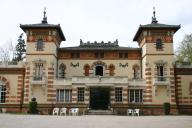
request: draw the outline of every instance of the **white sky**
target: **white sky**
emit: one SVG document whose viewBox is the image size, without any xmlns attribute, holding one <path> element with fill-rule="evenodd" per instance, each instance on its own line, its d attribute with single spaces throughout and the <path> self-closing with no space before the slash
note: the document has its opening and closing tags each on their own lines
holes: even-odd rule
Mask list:
<svg viewBox="0 0 192 128">
<path fill-rule="evenodd" d="M 181 24 L 181 29 L 175 34 L 174 43 L 174 48 L 176 48 L 181 40 L 183 39 L 184 35 L 192 33 L 192 0 L 0 0 L 0 14 L 1 18 L 0 23 L 0 47 L 5 47 L 11 40 L 13 43 L 17 43 L 17 39 L 19 35 L 23 32 L 18 25 L 23 24 L 29 24 L 40 23 L 43 17 L 43 10 L 45 6 L 47 10 L 48 23 L 53 24 L 60 24 L 67 41 L 62 42 L 62 46 L 79 46 L 79 40 L 81 39 L 85 42 L 89 41 L 93 42 L 96 41 L 101 42 L 102 40 L 106 42 L 109 41 L 119 40 L 119 45 L 126 46 L 137 47 L 137 42 L 132 41 L 135 34 L 140 24 L 147 24 L 151 23 L 151 19 L 154 5 L 156 8 L 156 16 L 159 23 L 177 25 Z"/>
</svg>

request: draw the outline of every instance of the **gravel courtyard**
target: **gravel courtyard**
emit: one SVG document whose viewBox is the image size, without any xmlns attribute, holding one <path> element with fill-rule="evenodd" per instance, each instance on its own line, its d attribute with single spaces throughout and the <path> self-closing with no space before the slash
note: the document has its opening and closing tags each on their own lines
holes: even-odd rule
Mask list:
<svg viewBox="0 0 192 128">
<path fill-rule="evenodd" d="M 142 116 L 138 117 L 126 116 L 110 116 L 100 115 L 102 116 L 96 115 L 72 116 L 60 116 L 40 115 L 25 115 L 5 114 L 0 114 L 0 128 L 192 128 L 192 116 Z"/>
</svg>

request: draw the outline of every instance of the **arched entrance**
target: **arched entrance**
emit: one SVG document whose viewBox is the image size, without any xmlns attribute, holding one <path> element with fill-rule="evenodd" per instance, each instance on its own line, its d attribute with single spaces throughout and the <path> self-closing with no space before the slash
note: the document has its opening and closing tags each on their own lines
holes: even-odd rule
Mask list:
<svg viewBox="0 0 192 128">
<path fill-rule="evenodd" d="M 96 66 L 95 69 L 95 75 L 98 76 L 96 75 L 100 76 L 103 76 L 103 66 Z"/>
</svg>

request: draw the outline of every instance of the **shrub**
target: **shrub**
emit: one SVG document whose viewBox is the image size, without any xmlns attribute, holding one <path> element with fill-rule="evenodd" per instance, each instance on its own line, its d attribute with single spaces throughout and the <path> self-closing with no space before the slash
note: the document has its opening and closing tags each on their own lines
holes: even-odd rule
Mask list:
<svg viewBox="0 0 192 128">
<path fill-rule="evenodd" d="M 169 115 L 170 113 L 170 103 L 164 103 L 164 113 L 165 115 Z"/>
<path fill-rule="evenodd" d="M 37 106 L 36 98 L 32 98 L 30 103 L 29 104 L 29 113 L 33 114 L 37 114 L 38 113 Z"/>
</svg>

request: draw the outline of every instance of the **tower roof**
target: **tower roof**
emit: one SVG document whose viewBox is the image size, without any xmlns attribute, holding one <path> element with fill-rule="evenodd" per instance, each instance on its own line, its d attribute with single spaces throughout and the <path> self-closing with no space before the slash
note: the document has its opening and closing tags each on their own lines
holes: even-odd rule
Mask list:
<svg viewBox="0 0 192 128">
<path fill-rule="evenodd" d="M 133 41 L 137 41 L 138 37 L 139 37 L 143 30 L 150 30 L 151 28 L 151 30 L 166 29 L 170 29 L 174 31 L 175 32 L 180 29 L 180 25 L 174 25 L 164 24 L 158 23 L 158 22 L 155 15 L 156 11 L 155 13 L 155 8 L 153 12 L 152 22 L 149 24 L 144 25 L 140 25 L 133 39 Z"/>
<path fill-rule="evenodd" d="M 43 20 L 40 22 L 42 23 L 32 24 L 20 24 L 20 28 L 24 31 L 26 32 L 26 30 L 31 29 L 56 29 L 60 36 L 62 41 L 65 41 L 66 40 L 62 30 L 60 26 L 60 24 L 48 24 L 46 13 L 46 9 L 45 8 L 43 14 L 44 12 Z"/>
</svg>

